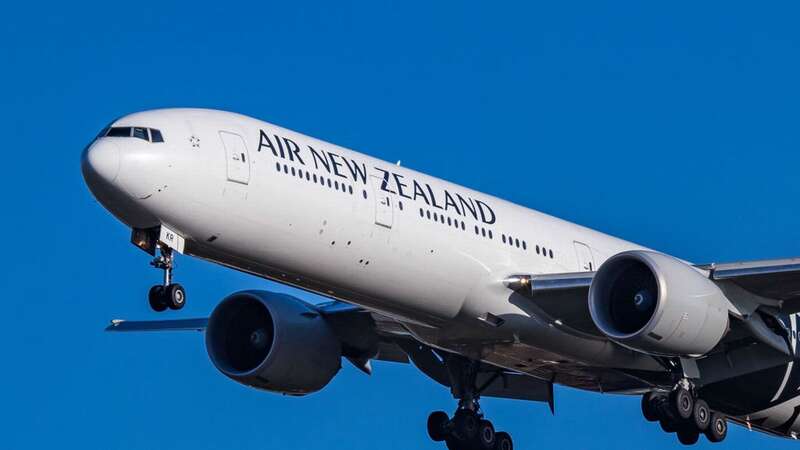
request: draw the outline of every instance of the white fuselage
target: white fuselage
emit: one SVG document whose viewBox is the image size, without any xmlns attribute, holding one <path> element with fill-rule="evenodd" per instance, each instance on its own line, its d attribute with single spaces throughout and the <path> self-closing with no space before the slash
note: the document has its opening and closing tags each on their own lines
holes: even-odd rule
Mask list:
<svg viewBox="0 0 800 450">
<path fill-rule="evenodd" d="M 519 370 L 533 370 L 544 361 L 569 361 L 597 366 L 659 370 L 651 358 L 625 350 L 606 340 L 562 331 L 520 304 L 509 301 L 509 292 L 501 281 L 515 273 L 543 274 L 591 271 L 613 254 L 642 247 L 416 171 L 237 114 L 208 110 L 174 109 L 131 114 L 116 121 L 113 126 L 151 127 L 162 131 L 165 142 L 158 144 L 127 137 L 105 137 L 94 142 L 93 158 L 107 158 L 95 165 L 105 168 L 92 192 L 120 219 L 136 229 L 164 225 L 186 239 L 186 253 L 362 306 L 397 319 L 422 342 Z M 484 322 L 487 313 L 504 318 L 504 326 L 497 330 Z"/>
</svg>

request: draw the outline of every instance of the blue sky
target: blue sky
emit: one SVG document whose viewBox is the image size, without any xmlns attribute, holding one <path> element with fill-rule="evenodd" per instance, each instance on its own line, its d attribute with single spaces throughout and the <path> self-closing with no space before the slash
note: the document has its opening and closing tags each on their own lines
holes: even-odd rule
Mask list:
<svg viewBox="0 0 800 450">
<path fill-rule="evenodd" d="M 165 106 L 196 106 L 234 110 L 457 182 L 697 262 L 800 256 L 798 198 L 800 74 L 798 12 L 796 3 L 706 2 L 563 2 L 503 4 L 484 2 L 260 2 L 256 5 L 155 2 L 50 3 L 14 2 L 5 5 L 0 24 L 0 112 L 6 160 L 3 182 L 5 254 L 0 275 L 3 289 L 0 448 L 169 448 L 436 449 L 423 428 L 429 411 L 455 407 L 447 391 L 408 366 L 377 363 L 370 378 L 347 365 L 324 391 L 306 398 L 287 398 L 247 389 L 218 374 L 207 359 L 201 334 L 108 335 L 101 332 L 110 318 L 164 318 L 148 310 L 144 294 L 160 275 L 148 266 L 148 256 L 128 244 L 128 231 L 92 200 L 79 175 L 79 152 L 104 124 L 124 113 Z M 482 404 L 499 429 L 512 431 L 518 448 L 557 446 L 577 449 L 674 448 L 677 440 L 641 418 L 637 399 L 556 389 L 556 417 L 542 404 L 486 399 Z M 223 296 L 243 288 L 289 289 L 199 261 L 180 258 L 177 275 L 189 291 L 189 305 L 175 317 L 205 316 Z M 795 444 L 734 428 L 723 448 L 786 448 Z"/>
</svg>

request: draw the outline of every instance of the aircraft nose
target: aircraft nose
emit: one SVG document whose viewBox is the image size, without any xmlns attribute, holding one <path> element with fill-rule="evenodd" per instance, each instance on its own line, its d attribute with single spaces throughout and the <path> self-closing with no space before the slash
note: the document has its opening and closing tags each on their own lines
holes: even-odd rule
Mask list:
<svg viewBox="0 0 800 450">
<path fill-rule="evenodd" d="M 96 141 L 88 146 L 83 152 L 81 164 L 84 178 L 89 187 L 93 189 L 100 184 L 108 185 L 114 182 L 119 174 L 120 164 L 120 151 L 117 145 L 107 140 L 102 139 Z"/>
</svg>

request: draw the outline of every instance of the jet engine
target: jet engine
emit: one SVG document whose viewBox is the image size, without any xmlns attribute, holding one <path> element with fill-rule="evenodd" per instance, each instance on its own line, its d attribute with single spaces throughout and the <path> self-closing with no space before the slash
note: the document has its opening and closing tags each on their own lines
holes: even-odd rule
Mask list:
<svg viewBox="0 0 800 450">
<path fill-rule="evenodd" d="M 716 284 L 695 268 L 673 257 L 650 251 L 628 251 L 614 256 L 601 265 L 594 277 L 589 292 L 589 305 L 591 316 L 597 328 L 615 342 L 639 352 L 668 356 L 692 357 L 705 354 L 717 345 L 726 333 L 729 325 L 728 301 Z"/>
<path fill-rule="evenodd" d="M 315 392 L 327 385 L 341 367 L 341 343 L 326 321 L 311 305 L 291 296 L 263 291 L 241 291 L 233 294 L 222 300 L 209 317 L 206 333 L 206 348 L 212 362 L 218 370 L 235 381 L 255 388 L 292 395 L 303 395 Z"/>
</svg>

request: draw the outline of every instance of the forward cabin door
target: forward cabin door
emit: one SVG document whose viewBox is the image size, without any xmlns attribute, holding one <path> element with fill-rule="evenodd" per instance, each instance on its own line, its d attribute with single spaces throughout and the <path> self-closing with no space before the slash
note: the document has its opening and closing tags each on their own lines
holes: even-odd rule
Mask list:
<svg viewBox="0 0 800 450">
<path fill-rule="evenodd" d="M 574 244 L 577 256 L 578 264 L 578 271 L 585 271 L 590 272 L 596 270 L 596 268 L 591 250 L 587 245 L 577 241 L 574 241 Z"/>
<path fill-rule="evenodd" d="M 238 134 L 226 131 L 220 131 L 219 134 L 226 152 L 227 178 L 230 181 L 247 185 L 250 179 L 250 159 L 244 139 Z"/>
<path fill-rule="evenodd" d="M 372 189 L 375 205 L 375 224 L 392 229 L 394 212 L 393 200 L 389 193 L 386 192 L 381 189 L 381 184 L 383 183 L 383 179 L 372 175 L 370 181 L 371 181 Z"/>
</svg>

